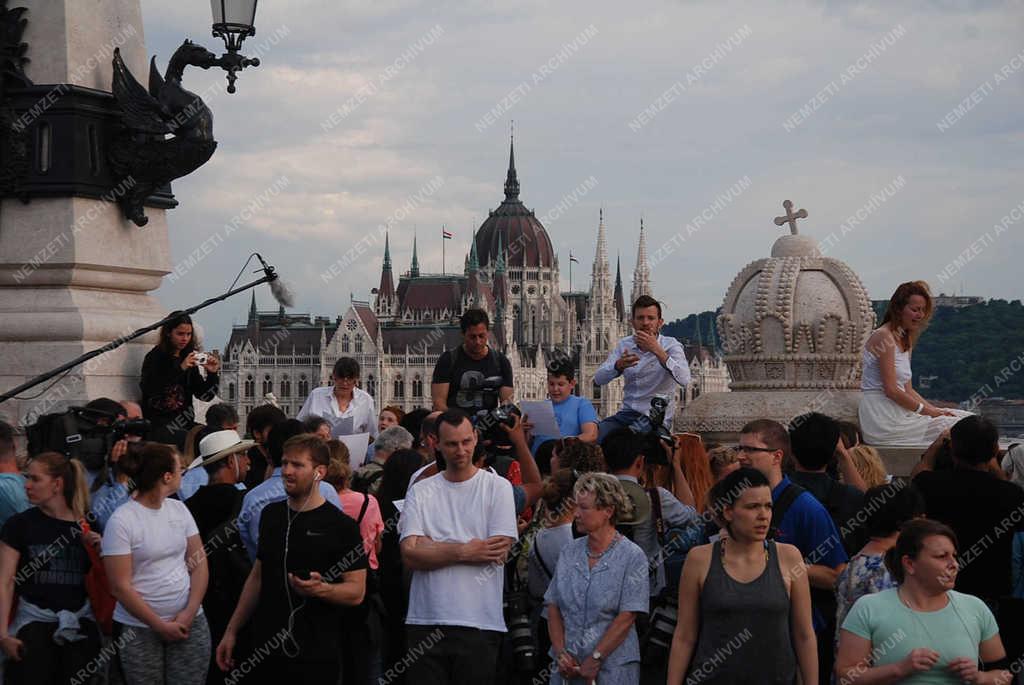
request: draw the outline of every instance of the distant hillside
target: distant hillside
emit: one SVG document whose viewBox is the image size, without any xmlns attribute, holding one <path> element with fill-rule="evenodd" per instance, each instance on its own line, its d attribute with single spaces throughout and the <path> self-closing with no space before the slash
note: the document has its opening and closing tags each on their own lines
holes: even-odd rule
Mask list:
<svg viewBox="0 0 1024 685">
<path fill-rule="evenodd" d="M 684 318 L 667 323 L 663 326 L 662 333 L 688 343 L 695 344 L 699 336 L 702 345 L 710 346 L 712 332 L 717 316 L 717 312 L 705 311 L 698 314 L 691 314 Z M 716 346 L 720 348 L 721 343 L 715 329 L 714 336 Z M 695 331 L 699 315 L 700 323 L 700 335 Z"/>
<path fill-rule="evenodd" d="M 987 397 L 1024 398 L 1024 305 L 1019 301 L 994 300 L 957 309 L 943 307 L 938 309 L 913 353 L 913 385 L 928 399 L 958 402 Z M 686 341 L 695 342 L 697 338 L 696 325 L 699 316 L 693 314 L 664 325 L 663 333 Z M 710 329 L 716 318 L 716 312 L 700 312 L 700 337 L 703 344 L 708 346 Z M 884 311 L 885 302 L 874 302 L 879 323 Z M 716 341 L 720 349 L 721 343 L 716 334 Z"/>
</svg>

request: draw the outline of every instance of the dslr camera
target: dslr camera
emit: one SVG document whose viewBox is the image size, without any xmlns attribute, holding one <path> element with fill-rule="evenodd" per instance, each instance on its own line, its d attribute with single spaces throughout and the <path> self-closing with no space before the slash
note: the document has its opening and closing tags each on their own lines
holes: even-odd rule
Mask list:
<svg viewBox="0 0 1024 685">
<path fill-rule="evenodd" d="M 630 426 L 630 430 L 640 438 L 643 444 L 643 452 L 648 463 L 657 464 L 668 464 L 663 445 L 671 449 L 675 446 L 674 440 L 669 430 L 663 425 L 669 402 L 665 396 L 656 395 L 650 401 L 651 407 L 647 416 L 634 422 Z"/>
</svg>

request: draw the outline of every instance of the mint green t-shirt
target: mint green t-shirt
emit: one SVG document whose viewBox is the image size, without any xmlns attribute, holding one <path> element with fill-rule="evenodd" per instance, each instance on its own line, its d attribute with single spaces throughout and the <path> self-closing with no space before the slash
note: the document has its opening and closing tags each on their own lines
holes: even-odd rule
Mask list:
<svg viewBox="0 0 1024 685">
<path fill-rule="evenodd" d="M 949 661 L 964 656 L 977 660 L 979 653 L 979 644 L 998 634 L 998 627 L 992 613 L 980 598 L 954 591 L 948 591 L 949 603 L 943 609 L 932 612 L 916 612 L 906 607 L 898 597 L 896 587 L 878 593 L 863 596 L 854 603 L 841 628 L 872 642 L 872 665 L 880 667 L 904 660 L 913 649 L 924 647 L 932 648 L 940 654 L 939 660 L 931 670 L 915 675 L 901 682 L 908 684 L 959 685 L 960 681 L 948 668 Z"/>
</svg>

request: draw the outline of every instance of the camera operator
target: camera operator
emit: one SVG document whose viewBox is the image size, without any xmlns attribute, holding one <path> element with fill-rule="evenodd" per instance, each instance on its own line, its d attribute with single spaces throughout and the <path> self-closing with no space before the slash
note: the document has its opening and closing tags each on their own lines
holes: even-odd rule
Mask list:
<svg viewBox="0 0 1024 685">
<path fill-rule="evenodd" d="M 692 495 L 675 457 L 669 455 L 660 441 L 646 436 L 638 435 L 627 429 L 620 429 L 610 435 L 604 444 L 603 449 L 609 472 L 621 480 L 638 484 L 645 471 L 646 463 L 667 464 L 671 460 L 676 482 L 686 486 L 680 494 L 682 501 L 666 489 L 647 483 L 646 492 L 652 513 L 648 519 L 636 525 L 633 539 L 644 551 L 651 563 L 649 567 L 651 575 L 649 588 L 652 598 L 658 595 L 666 585 L 663 554 L 658 536 L 658 518 L 662 518 L 661 527 L 668 528 L 695 525 L 703 526 L 703 521 L 692 505 Z"/>
<path fill-rule="evenodd" d="M 513 378 L 511 364 L 505 355 L 489 346 L 489 319 L 487 313 L 480 309 L 467 309 L 460 319 L 463 343 L 454 350 L 446 351 L 440 355 L 433 371 L 431 389 L 433 409 L 442 412 L 450 408 L 458 408 L 468 413 L 487 408 L 484 397 L 485 391 L 479 389 L 487 378 L 500 377 L 499 402 L 491 405 L 511 403 L 513 395 Z"/>
<path fill-rule="evenodd" d="M 662 335 L 659 331 L 664 323 L 660 303 L 651 296 L 643 295 L 633 303 L 631 318 L 634 334 L 621 339 L 609 356 L 594 375 L 594 383 L 603 386 L 620 376 L 624 377 L 623 405 L 617 413 L 602 420 L 598 426 L 598 441 L 602 443 L 609 434 L 619 428 L 651 423 L 647 418 L 652 399 L 658 396 L 669 396 L 668 404 L 662 423 L 670 430 L 675 407 L 674 397 L 676 384 L 683 387 L 690 383 L 691 375 L 682 345 L 674 338 Z"/>
<path fill-rule="evenodd" d="M 118 507 L 129 499 L 131 486 L 129 477 L 121 470 L 119 464 L 121 459 L 134 444 L 138 443 L 145 437 L 148 430 L 148 423 L 142 417 L 141 407 L 136 402 L 126 401 L 116 402 L 107 398 L 99 398 L 87 404 L 86 409 L 101 410 L 116 416 L 111 423 L 101 419 L 97 424 L 110 427 L 112 443 L 103 466 L 95 475 L 90 487 L 92 507 L 96 530 L 101 533 L 109 518 Z"/>
</svg>

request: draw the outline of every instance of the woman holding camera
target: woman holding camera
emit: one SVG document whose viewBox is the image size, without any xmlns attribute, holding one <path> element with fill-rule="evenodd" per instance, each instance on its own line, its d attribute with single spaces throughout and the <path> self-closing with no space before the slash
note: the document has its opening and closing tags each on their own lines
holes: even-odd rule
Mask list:
<svg viewBox="0 0 1024 685">
<path fill-rule="evenodd" d="M 179 489 L 183 469 L 178 454 L 172 446 L 148 442 L 140 451 L 124 454 L 120 466 L 136 484 L 135 496 L 116 510 L 108 522 L 103 539 L 103 555 L 112 593 L 118 601 L 114 611 L 115 633 L 121 645 L 120 660 L 127 685 L 200 685 L 206 678 L 211 649 L 209 628 L 201 606 L 208 582 L 208 571 L 205 553 L 196 523 L 184 503 L 168 497 Z"/>
<path fill-rule="evenodd" d="M 220 360 L 216 355 L 196 351 L 193 323 L 188 315 L 176 311 L 170 320 L 160 327 L 160 341 L 144 358 L 141 375 L 142 407 L 144 417 L 153 423 L 152 439 L 177 445 L 183 450 L 186 435 L 194 424 L 193 397 L 208 401 L 216 394 L 219 380 Z M 205 379 L 199 371 L 200 366 L 207 371 Z"/>
<path fill-rule="evenodd" d="M 91 565 L 85 544 L 97 544 L 100 536 L 91 532 L 84 540 L 79 522 L 88 510 L 88 489 L 82 463 L 55 452 L 44 452 L 33 458 L 28 466 L 25 490 L 32 507 L 9 518 L 0 533 L 0 647 L 7 662 L 4 682 L 14 685 L 63 685 L 69 682 L 86 682 L 90 676 L 87 667 L 100 651 L 100 635 L 86 590 L 85 579 Z M 18 601 L 17 610 L 9 627 L 7 622 L 16 594 Z"/>
<path fill-rule="evenodd" d="M 637 613 L 647 613 L 649 602 L 648 560 L 643 551 L 616 530 L 615 525 L 633 514 L 634 506 L 617 478 L 604 473 L 587 473 L 578 479 L 573 489 L 576 504 L 575 517 L 578 529 L 587 534 L 565 546 L 558 558 L 553 577 L 544 596 L 548 611 L 548 624 L 555 669 L 550 683 L 589 683 L 597 681 L 605 685 L 639 683 L 640 671 L 639 642 L 634 624 Z"/>
</svg>

